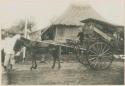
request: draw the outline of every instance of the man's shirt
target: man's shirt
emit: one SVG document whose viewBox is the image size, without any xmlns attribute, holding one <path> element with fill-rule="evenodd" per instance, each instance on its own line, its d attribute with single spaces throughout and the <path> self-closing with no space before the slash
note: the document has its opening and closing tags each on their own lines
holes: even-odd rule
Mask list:
<svg viewBox="0 0 125 86">
<path fill-rule="evenodd" d="M 5 53 L 12 54 L 14 54 L 14 50 L 13 49 L 15 44 L 18 38 L 19 40 L 20 36 L 19 35 L 15 35 L 15 36 L 11 38 L 9 37 L 6 38 L 4 44 L 4 49 Z"/>
</svg>

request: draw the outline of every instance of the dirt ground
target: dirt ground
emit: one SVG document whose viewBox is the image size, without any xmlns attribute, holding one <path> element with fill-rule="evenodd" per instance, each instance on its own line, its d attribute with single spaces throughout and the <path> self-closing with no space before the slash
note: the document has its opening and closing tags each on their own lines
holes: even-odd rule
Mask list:
<svg viewBox="0 0 125 86">
<path fill-rule="evenodd" d="M 25 64 L 17 64 L 15 65 L 13 70 L 7 74 L 2 74 L 2 84 L 20 85 L 123 85 L 124 83 L 124 70 L 123 61 L 114 61 L 110 68 L 106 70 L 99 71 L 95 71 L 91 69 L 87 68 L 83 65 L 77 62 L 62 62 L 61 65 L 61 69 L 59 69 L 56 67 L 55 69 L 51 69 L 51 64 L 45 63 L 39 63 L 38 61 L 38 68 L 31 71 L 30 68 L 31 63 L 26 62 Z"/>
</svg>

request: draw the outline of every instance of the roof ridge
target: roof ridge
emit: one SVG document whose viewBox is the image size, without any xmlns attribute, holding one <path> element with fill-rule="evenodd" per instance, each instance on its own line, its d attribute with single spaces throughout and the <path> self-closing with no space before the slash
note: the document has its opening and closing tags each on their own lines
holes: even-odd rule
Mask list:
<svg viewBox="0 0 125 86">
<path fill-rule="evenodd" d="M 87 7 L 91 7 L 91 5 L 89 4 L 71 4 L 70 7 L 83 8 Z"/>
<path fill-rule="evenodd" d="M 87 18 L 93 18 L 102 20 L 106 20 L 99 14 L 98 13 L 91 5 L 87 4 L 82 5 L 80 4 L 81 5 L 76 4 L 73 4 L 69 5 L 69 7 L 61 14 L 63 15 L 58 16 L 54 22 L 53 21 L 53 25 L 59 25 L 57 24 L 68 25 L 82 25 L 84 24 L 79 21 L 86 19 Z"/>
</svg>

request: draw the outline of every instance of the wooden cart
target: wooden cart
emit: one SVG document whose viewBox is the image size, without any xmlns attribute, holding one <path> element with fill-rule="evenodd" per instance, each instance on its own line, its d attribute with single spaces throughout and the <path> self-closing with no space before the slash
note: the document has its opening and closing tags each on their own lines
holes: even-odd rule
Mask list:
<svg viewBox="0 0 125 86">
<path fill-rule="evenodd" d="M 51 45 L 58 46 L 60 47 L 59 50 L 59 55 L 61 55 L 61 47 L 62 47 L 72 48 L 74 53 L 75 54 L 77 59 L 80 63 L 84 64 L 84 62 L 91 68 L 97 70 L 101 70 L 109 68 L 112 63 L 113 59 L 114 59 L 113 55 L 116 54 L 123 54 L 124 52 L 124 35 L 123 28 L 125 27 L 110 24 L 106 22 L 98 20 L 92 19 L 87 19 L 82 21 L 80 21 L 84 23 L 83 30 L 84 37 L 83 39 L 83 43 L 78 42 L 80 41 L 69 40 L 72 42 L 64 43 L 66 44 L 51 41 L 47 41 L 33 42 L 39 46 L 46 46 L 42 44 L 47 44 L 47 46 L 51 44 Z M 119 34 L 123 33 L 122 34 L 122 35 Z"/>
<path fill-rule="evenodd" d="M 85 23 L 83 28 L 83 32 L 84 36 L 83 43 L 81 43 L 77 42 L 75 45 L 76 56 L 80 63 L 84 64 L 84 62 L 88 64 L 90 68 L 98 70 L 101 70 L 109 68 L 112 63 L 113 59 L 114 59 L 113 55 L 116 54 L 124 54 L 124 35 L 120 35 L 123 34 L 124 34 L 123 29 L 123 28 L 124 27 L 120 26 L 113 25 L 103 21 L 92 19 L 88 19 L 81 21 L 81 22 Z M 83 48 L 85 49 L 84 51 L 79 48 Z M 107 33 L 106 31 L 105 29 L 107 29 Z M 116 34 L 116 38 L 115 36 Z"/>
</svg>

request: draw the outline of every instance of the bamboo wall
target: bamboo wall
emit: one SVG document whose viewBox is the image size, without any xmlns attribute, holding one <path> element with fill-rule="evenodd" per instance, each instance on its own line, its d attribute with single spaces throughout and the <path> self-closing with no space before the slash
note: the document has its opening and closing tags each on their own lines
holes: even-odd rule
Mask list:
<svg viewBox="0 0 125 86">
<path fill-rule="evenodd" d="M 77 33 L 81 30 L 78 30 L 82 27 L 70 26 L 57 26 L 55 30 L 56 31 L 55 40 L 55 41 L 64 42 L 65 44 L 66 40 L 67 39 L 71 39 L 75 40 L 79 38 L 76 36 L 79 34 Z"/>
</svg>

